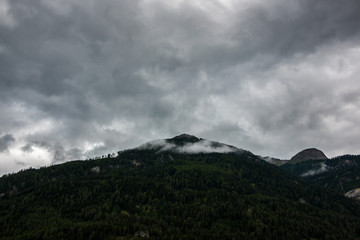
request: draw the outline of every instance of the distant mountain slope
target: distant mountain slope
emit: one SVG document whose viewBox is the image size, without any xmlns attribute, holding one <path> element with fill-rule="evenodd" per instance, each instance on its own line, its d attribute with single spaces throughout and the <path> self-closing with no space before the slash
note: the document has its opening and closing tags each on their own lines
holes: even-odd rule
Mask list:
<svg viewBox="0 0 360 240">
<path fill-rule="evenodd" d="M 275 158 L 268 156 L 265 157 L 259 156 L 260 158 L 269 163 L 279 166 L 283 165 L 287 163 L 293 164 L 296 163 L 311 160 L 321 160 L 328 159 L 325 154 L 321 151 L 315 148 L 310 148 L 301 151 L 294 156 L 289 160 Z"/>
<path fill-rule="evenodd" d="M 32 169 L 0 177 L 0 239 L 205 239 L 359 239 L 360 229 L 360 204 L 334 192 L 328 192 L 321 187 L 311 186 L 277 167 L 267 163 L 260 158 L 247 151 L 239 150 L 222 152 L 200 151 L 193 152 L 194 145 L 205 143 L 206 148 L 218 150 L 230 146 L 186 135 L 165 140 L 165 144 L 146 144 L 139 148 L 123 151 L 115 158 L 85 161 L 76 161 L 37 170 Z M 174 144 L 169 148 L 162 148 L 169 143 Z M 190 151 L 177 151 L 180 149 L 193 149 Z"/>
<path fill-rule="evenodd" d="M 344 155 L 332 159 L 316 160 L 311 160 L 303 162 L 299 162 L 294 164 L 286 164 L 280 167 L 283 169 L 294 175 L 302 177 L 307 182 L 320 185 L 328 189 L 334 190 L 342 193 L 346 193 L 352 190 L 360 187 L 360 155 Z M 348 196 L 352 196 L 350 193 Z"/>
<path fill-rule="evenodd" d="M 288 162 L 290 161 L 288 160 L 280 160 L 282 159 L 275 158 L 268 156 L 264 157 L 260 156 L 257 157 L 259 157 L 265 161 L 269 163 L 273 164 L 277 166 L 280 166 Z"/>
</svg>

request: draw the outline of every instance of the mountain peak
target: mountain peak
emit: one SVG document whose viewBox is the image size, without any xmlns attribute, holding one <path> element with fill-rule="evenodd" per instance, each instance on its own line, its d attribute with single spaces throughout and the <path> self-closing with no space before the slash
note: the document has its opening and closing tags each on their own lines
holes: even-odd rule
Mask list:
<svg viewBox="0 0 360 240">
<path fill-rule="evenodd" d="M 200 141 L 201 139 L 189 134 L 183 133 L 183 134 L 176 136 L 170 139 L 167 139 L 168 142 L 173 143 L 178 145 L 182 145 L 190 143 L 194 143 Z"/>
<path fill-rule="evenodd" d="M 138 147 L 137 149 L 142 150 L 154 150 L 158 152 L 170 151 L 172 152 L 189 154 L 204 153 L 219 153 L 240 152 L 244 150 L 229 145 L 217 142 L 204 139 L 188 134 L 182 134 L 169 139 L 162 139 L 148 142 Z"/>
<path fill-rule="evenodd" d="M 173 140 L 180 139 L 194 139 L 198 140 L 199 139 L 195 136 L 188 134 L 185 133 L 181 134 L 172 138 Z"/>
<path fill-rule="evenodd" d="M 315 148 L 309 148 L 301 151 L 291 158 L 290 162 L 297 162 L 309 160 L 321 160 L 328 159 L 326 155 L 320 150 Z"/>
</svg>

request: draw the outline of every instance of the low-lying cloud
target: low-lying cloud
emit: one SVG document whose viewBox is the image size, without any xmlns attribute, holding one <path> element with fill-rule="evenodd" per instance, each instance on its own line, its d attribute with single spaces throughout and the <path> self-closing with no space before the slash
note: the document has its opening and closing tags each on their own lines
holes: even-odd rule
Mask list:
<svg viewBox="0 0 360 240">
<path fill-rule="evenodd" d="M 329 170 L 328 166 L 323 162 L 321 163 L 320 164 L 320 168 L 319 168 L 315 170 L 310 170 L 302 174 L 301 173 L 301 177 L 313 176 L 316 175 L 320 174 Z"/>
<path fill-rule="evenodd" d="M 187 143 L 183 145 L 178 145 L 169 142 L 165 140 L 158 140 L 149 142 L 142 145 L 136 148 L 140 150 L 149 149 L 157 150 L 157 152 L 171 151 L 177 153 L 195 154 L 200 153 L 225 153 L 242 151 L 242 150 L 234 147 L 202 139 L 194 143 Z"/>
</svg>

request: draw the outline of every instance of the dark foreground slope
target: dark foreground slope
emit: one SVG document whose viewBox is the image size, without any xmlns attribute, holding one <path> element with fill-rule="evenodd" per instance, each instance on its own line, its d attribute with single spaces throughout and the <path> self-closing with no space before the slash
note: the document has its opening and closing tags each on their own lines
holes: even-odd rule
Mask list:
<svg viewBox="0 0 360 240">
<path fill-rule="evenodd" d="M 166 151 L 157 153 L 151 150 L 130 150 L 123 152 L 115 158 L 87 161 L 76 161 L 37 170 L 27 170 L 13 175 L 3 176 L 0 180 L 0 239 L 134 239 L 139 238 L 162 239 L 359 239 L 360 231 L 360 204 L 335 193 L 326 192 L 323 188 L 307 185 L 278 168 L 260 160 L 249 152 L 194 154 L 178 154 Z"/>
</svg>

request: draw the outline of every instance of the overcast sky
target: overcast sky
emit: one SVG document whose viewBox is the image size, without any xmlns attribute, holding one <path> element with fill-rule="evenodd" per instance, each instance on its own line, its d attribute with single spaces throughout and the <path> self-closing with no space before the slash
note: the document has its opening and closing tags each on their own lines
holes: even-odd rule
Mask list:
<svg viewBox="0 0 360 240">
<path fill-rule="evenodd" d="M 168 138 L 184 133 L 233 145 L 261 155 L 288 159 L 304 148 L 317 147 L 330 157 L 347 153 L 360 155 L 360 0 L 238 0 L 100 0 L 0 0 L 0 175 L 30 167 L 38 167 L 75 159 L 83 159 L 138 146 L 150 140 Z"/>
</svg>

